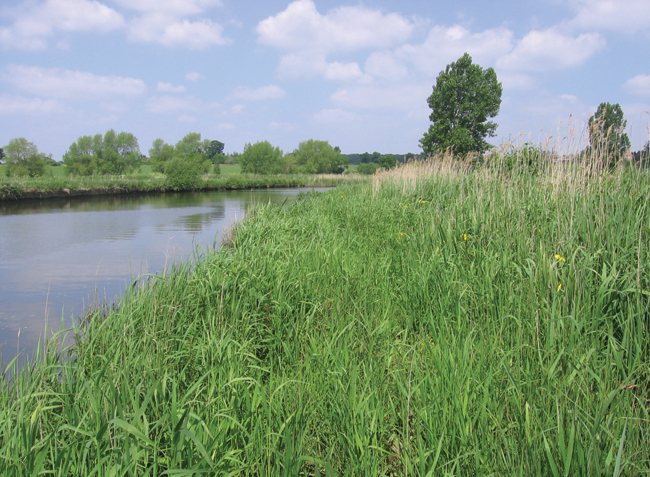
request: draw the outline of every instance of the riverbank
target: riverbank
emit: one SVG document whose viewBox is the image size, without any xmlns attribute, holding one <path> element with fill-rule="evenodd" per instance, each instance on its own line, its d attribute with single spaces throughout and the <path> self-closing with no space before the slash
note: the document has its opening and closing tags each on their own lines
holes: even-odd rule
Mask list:
<svg viewBox="0 0 650 477">
<path fill-rule="evenodd" d="M 138 174 L 127 176 L 94 176 L 86 177 L 64 176 L 49 176 L 38 178 L 12 178 L 0 177 L 0 201 L 17 200 L 59 198 L 86 196 L 178 191 L 173 189 L 163 174 Z M 331 187 L 369 182 L 369 177 L 356 174 L 337 175 L 333 174 L 311 175 L 305 174 L 283 175 L 260 175 L 244 174 L 218 175 L 210 174 L 203 177 L 200 183 L 193 190 L 199 191 L 310 187 Z"/>
<path fill-rule="evenodd" d="M 212 475 L 623 475 L 646 475 L 650 470 L 650 407 L 647 384 L 650 380 L 649 300 L 650 179 L 647 173 L 625 170 L 596 177 L 563 166 L 537 175 L 521 171 L 475 170 L 450 161 L 412 165 L 373 177 L 373 182 L 305 196 L 290 207 L 258 206 L 236 227 L 226 246 L 193 265 L 179 266 L 124 298 L 117 307 L 88 315 L 75 347 L 62 363 L 55 336 L 33 364 L 0 384 L 0 472 L 4 475 L 33 475 L 49 471 L 63 475 L 148 475 L 206 473 Z"/>
</svg>

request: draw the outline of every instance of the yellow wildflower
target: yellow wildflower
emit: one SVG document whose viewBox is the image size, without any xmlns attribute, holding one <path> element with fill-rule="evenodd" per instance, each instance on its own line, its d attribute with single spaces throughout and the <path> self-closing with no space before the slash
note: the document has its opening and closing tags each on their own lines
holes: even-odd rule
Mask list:
<svg viewBox="0 0 650 477">
<path fill-rule="evenodd" d="M 555 254 L 554 257 L 556 259 L 560 262 L 566 262 L 566 259 L 560 255 L 559 254 Z"/>
<path fill-rule="evenodd" d="M 558 286 L 557 291 L 559 293 L 562 287 L 562 286 L 561 282 Z"/>
<path fill-rule="evenodd" d="M 465 241 L 469 240 L 468 239 L 468 234 L 461 234 L 460 237 Z"/>
</svg>

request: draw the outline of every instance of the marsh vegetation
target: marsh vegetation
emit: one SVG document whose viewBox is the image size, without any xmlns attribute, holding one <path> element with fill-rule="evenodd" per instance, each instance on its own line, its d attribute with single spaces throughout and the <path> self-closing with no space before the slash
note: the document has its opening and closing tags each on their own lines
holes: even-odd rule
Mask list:
<svg viewBox="0 0 650 477">
<path fill-rule="evenodd" d="M 543 155 L 532 169 L 529 155 L 480 166 L 444 156 L 375 174 L 371 183 L 340 187 L 327 193 L 308 194 L 289 207 L 259 205 L 236 227 L 221 250 L 208 253 L 193 265 L 178 266 L 122 299 L 115 307 L 87 314 L 77 330 L 76 347 L 60 350 L 63 331 L 46 342 L 39 357 L 19 371 L 10 363 L 0 386 L 0 470 L 3 475 L 356 475 L 648 475 L 650 439 L 649 294 L 650 176 L 635 166 L 609 171 L 591 163 L 554 163 Z"/>
</svg>

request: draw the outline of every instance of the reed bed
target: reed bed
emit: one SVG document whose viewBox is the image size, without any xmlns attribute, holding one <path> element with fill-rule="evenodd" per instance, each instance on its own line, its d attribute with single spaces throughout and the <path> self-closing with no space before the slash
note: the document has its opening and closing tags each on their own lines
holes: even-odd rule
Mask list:
<svg viewBox="0 0 650 477">
<path fill-rule="evenodd" d="M 443 157 L 376 175 L 372 183 L 307 194 L 289 207 L 257 206 L 229 236 L 227 246 L 152 278 L 112 309 L 91 313 L 78 325 L 75 347 L 61 350 L 64 331 L 51 338 L 35 361 L 19 371 L 11 362 L 0 385 L 0 474 L 5 475 L 310 475 L 426 476 L 451 475 L 629 476 L 650 474 L 649 301 L 650 176 L 634 168 L 584 175 L 578 167 L 550 163 L 532 173 L 529 167 L 480 167 Z"/>
</svg>

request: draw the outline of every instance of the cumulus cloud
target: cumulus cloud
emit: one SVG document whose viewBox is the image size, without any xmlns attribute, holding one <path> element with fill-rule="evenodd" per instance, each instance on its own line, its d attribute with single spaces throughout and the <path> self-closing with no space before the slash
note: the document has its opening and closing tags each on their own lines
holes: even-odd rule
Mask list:
<svg viewBox="0 0 650 477">
<path fill-rule="evenodd" d="M 57 98 L 80 99 L 113 96 L 137 96 L 147 92 L 147 87 L 141 79 L 137 79 L 112 75 L 108 76 L 100 76 L 88 72 L 74 71 L 56 68 L 46 68 L 17 65 L 9 65 L 0 75 L 0 79 L 17 89 L 26 92 L 43 96 Z"/>
<path fill-rule="evenodd" d="M 276 85 L 270 85 L 258 88 L 240 87 L 235 89 L 230 97 L 237 100 L 252 101 L 256 101 L 270 99 L 277 99 L 282 98 L 287 94 L 283 89 Z"/>
<path fill-rule="evenodd" d="M 202 49 L 214 45 L 225 45 L 231 41 L 223 36 L 223 28 L 218 24 L 208 19 L 197 21 L 191 21 L 187 19 L 179 19 L 168 14 L 160 13 L 150 13 L 132 21 L 129 26 L 129 37 L 133 40 L 152 43 L 157 43 L 167 46 L 187 47 L 191 49 Z"/>
<path fill-rule="evenodd" d="M 55 100 L 50 99 L 46 100 L 38 98 L 27 98 L 22 96 L 5 95 L 0 95 L 0 115 L 41 114 L 57 112 L 61 112 L 64 108 L 62 104 Z"/>
<path fill-rule="evenodd" d="M 607 29 L 616 30 L 627 33 L 632 33 L 636 31 L 650 28 L 650 3 L 646 0 L 570 0 L 570 4 L 576 9 L 577 15 L 570 23 L 580 28 L 601 29 Z"/>
<path fill-rule="evenodd" d="M 96 0 L 46 0 L 45 2 L 33 4 L 27 9 L 19 11 L 12 26 L 0 28 L 0 44 L 4 49 L 11 48 L 34 50 L 47 48 L 49 38 L 58 30 L 70 32 L 88 31 L 93 32 L 105 32 L 122 28 L 125 22 L 121 14 Z"/>
<path fill-rule="evenodd" d="M 158 92 L 181 93 L 187 92 L 185 87 L 181 85 L 179 86 L 175 86 L 169 83 L 161 82 L 160 81 L 157 85 L 156 91 Z"/>
<path fill-rule="evenodd" d="M 476 63 L 491 63 L 498 57 L 507 53 L 512 49 L 513 39 L 513 33 L 509 30 L 504 28 L 490 29 L 478 33 L 474 33 L 461 26 L 457 25 L 449 27 L 436 26 L 431 29 L 424 43 L 417 45 L 405 45 L 397 50 L 395 54 L 397 58 L 413 63 L 419 70 L 429 75 L 434 76 L 444 69 L 447 64 L 458 59 L 467 51 Z"/>
<path fill-rule="evenodd" d="M 286 10 L 259 23 L 257 31 L 261 43 L 288 50 L 351 51 L 367 48 L 376 48 L 387 47 L 406 40 L 414 29 L 412 23 L 397 13 L 386 14 L 363 7 L 339 7 L 323 15 L 318 12 L 313 0 L 298 0 L 291 3 Z"/>
<path fill-rule="evenodd" d="M 623 89 L 632 94 L 642 96 L 650 96 L 650 75 L 641 74 L 627 80 L 623 85 Z"/>
<path fill-rule="evenodd" d="M 162 12 L 182 16 L 199 14 L 209 8 L 223 5 L 220 0 L 111 0 L 115 3 L 124 7 L 147 13 L 152 12 Z"/>
<path fill-rule="evenodd" d="M 415 108 L 420 108 L 423 104 L 426 105 L 425 98 L 431 94 L 431 86 L 426 86 L 410 84 L 400 84 L 388 87 L 371 84 L 372 85 L 362 85 L 338 89 L 330 98 L 342 108 L 339 109 L 388 109 L 407 110 Z"/>
<path fill-rule="evenodd" d="M 272 122 L 268 125 L 273 129 L 279 130 L 287 132 L 292 132 L 298 129 L 298 125 L 292 123 L 278 122 Z"/>
<path fill-rule="evenodd" d="M 197 111 L 202 108 L 200 101 L 193 97 L 189 96 L 183 97 L 164 95 L 150 98 L 146 105 L 149 112 L 161 114 L 169 113 L 188 112 Z"/>
<path fill-rule="evenodd" d="M 604 48 L 606 43 L 603 37 L 597 33 L 583 33 L 576 37 L 566 35 L 555 28 L 544 30 L 533 30 L 523 37 L 511 52 L 497 60 L 497 67 L 509 70 L 524 71 L 545 71 L 562 69 L 581 65 L 593 55 Z"/>
<path fill-rule="evenodd" d="M 286 51 L 281 60 L 279 71 L 282 76 L 297 76 L 322 75 L 329 79 L 342 80 L 358 79 L 363 73 L 357 63 L 349 62 L 345 63 L 327 60 L 328 56 L 335 53 L 356 51 L 373 48 L 387 48 L 404 42 L 412 33 L 414 24 L 397 13 L 386 14 L 364 7 L 340 7 L 332 10 L 325 14 L 320 14 L 312 0 L 298 0 L 293 2 L 283 11 L 260 22 L 257 27 L 258 39 L 260 43 Z"/>
<path fill-rule="evenodd" d="M 197 72 L 190 72 L 185 75 L 185 78 L 189 81 L 193 82 L 197 82 L 205 78 L 204 76 Z"/>
</svg>

